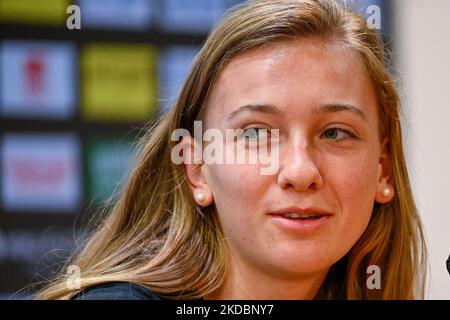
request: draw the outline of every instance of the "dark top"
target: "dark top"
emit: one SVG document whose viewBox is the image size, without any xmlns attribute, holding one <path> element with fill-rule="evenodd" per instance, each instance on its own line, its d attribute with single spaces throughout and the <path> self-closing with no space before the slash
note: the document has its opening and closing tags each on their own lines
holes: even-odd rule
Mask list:
<svg viewBox="0 0 450 320">
<path fill-rule="evenodd" d="M 146 288 L 132 283 L 122 282 L 110 282 L 86 288 L 81 292 L 74 296 L 71 300 L 163 300 L 162 298 L 155 294 L 150 290 Z"/>
</svg>

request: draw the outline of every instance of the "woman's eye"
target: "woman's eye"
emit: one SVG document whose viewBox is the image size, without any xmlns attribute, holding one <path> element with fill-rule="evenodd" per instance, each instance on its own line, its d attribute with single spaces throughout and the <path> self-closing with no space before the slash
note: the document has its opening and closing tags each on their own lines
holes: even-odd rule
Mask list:
<svg viewBox="0 0 450 320">
<path fill-rule="evenodd" d="M 243 129 L 243 136 L 248 138 L 251 139 L 261 139 L 265 134 L 266 138 L 268 135 L 268 131 L 266 128 L 250 127 L 252 128 L 247 128 Z"/>
<path fill-rule="evenodd" d="M 330 128 L 332 129 L 328 129 L 323 133 L 323 137 L 327 139 L 337 140 L 341 140 L 349 137 L 352 138 L 354 137 L 354 134 L 346 130 L 338 128 Z"/>
</svg>

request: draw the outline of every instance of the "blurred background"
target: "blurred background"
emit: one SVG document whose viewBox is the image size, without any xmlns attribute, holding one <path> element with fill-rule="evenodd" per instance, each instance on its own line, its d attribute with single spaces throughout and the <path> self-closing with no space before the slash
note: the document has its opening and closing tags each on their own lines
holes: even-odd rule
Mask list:
<svg viewBox="0 0 450 320">
<path fill-rule="evenodd" d="M 166 111 L 175 100 L 194 58 L 212 25 L 232 6 L 242 1 L 232 0 L 0 0 L 0 299 L 29 297 L 33 290 L 20 290 L 31 283 L 52 277 L 63 259 L 69 256 L 93 213 L 115 194 L 126 178 L 136 158 L 134 145 L 146 123 Z M 450 143 L 444 139 L 450 114 L 450 105 L 444 94 L 450 87 L 450 44 L 448 32 L 450 28 L 450 1 L 442 0 L 385 1 L 381 0 L 348 0 L 347 4 L 369 18 L 380 9 L 380 32 L 391 50 L 397 67 L 392 70 L 399 78 L 399 85 L 404 101 L 405 139 L 413 186 L 426 228 L 431 254 L 431 277 L 427 298 L 450 299 L 450 278 L 445 269 L 445 261 L 450 251 L 450 205 L 445 201 L 446 191 L 450 189 Z M 76 23 L 76 11 L 68 10 L 70 5 L 77 5 L 80 10 L 81 29 L 69 29 L 67 23 Z"/>
</svg>

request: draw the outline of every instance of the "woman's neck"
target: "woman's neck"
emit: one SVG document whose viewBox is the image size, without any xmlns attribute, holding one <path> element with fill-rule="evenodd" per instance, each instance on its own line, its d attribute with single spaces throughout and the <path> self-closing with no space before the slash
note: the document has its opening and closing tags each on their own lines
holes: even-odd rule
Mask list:
<svg viewBox="0 0 450 320">
<path fill-rule="evenodd" d="M 320 288 L 328 272 L 328 269 L 322 272 L 294 277 L 283 277 L 280 275 L 273 275 L 261 272 L 257 273 L 254 269 L 250 270 L 242 265 L 238 267 L 231 267 L 230 271 L 226 277 L 223 285 L 217 290 L 211 294 L 204 297 L 205 299 L 220 300 L 300 300 L 309 300 L 313 299 Z"/>
</svg>

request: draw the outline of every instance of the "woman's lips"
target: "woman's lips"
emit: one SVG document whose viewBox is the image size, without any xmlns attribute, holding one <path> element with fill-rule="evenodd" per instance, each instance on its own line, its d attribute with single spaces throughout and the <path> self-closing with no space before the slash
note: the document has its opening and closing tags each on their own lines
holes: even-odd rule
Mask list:
<svg viewBox="0 0 450 320">
<path fill-rule="evenodd" d="M 332 214 L 320 209 L 316 208 L 311 208 L 303 209 L 293 207 L 289 208 L 286 208 L 272 212 L 269 214 L 273 222 L 279 227 L 289 232 L 300 233 L 310 233 L 319 231 L 325 227 L 328 224 L 332 217 Z M 318 215 L 318 217 L 314 217 L 308 218 L 307 217 L 312 215 Z M 303 218 L 293 218 L 291 217 L 302 216 Z"/>
</svg>

